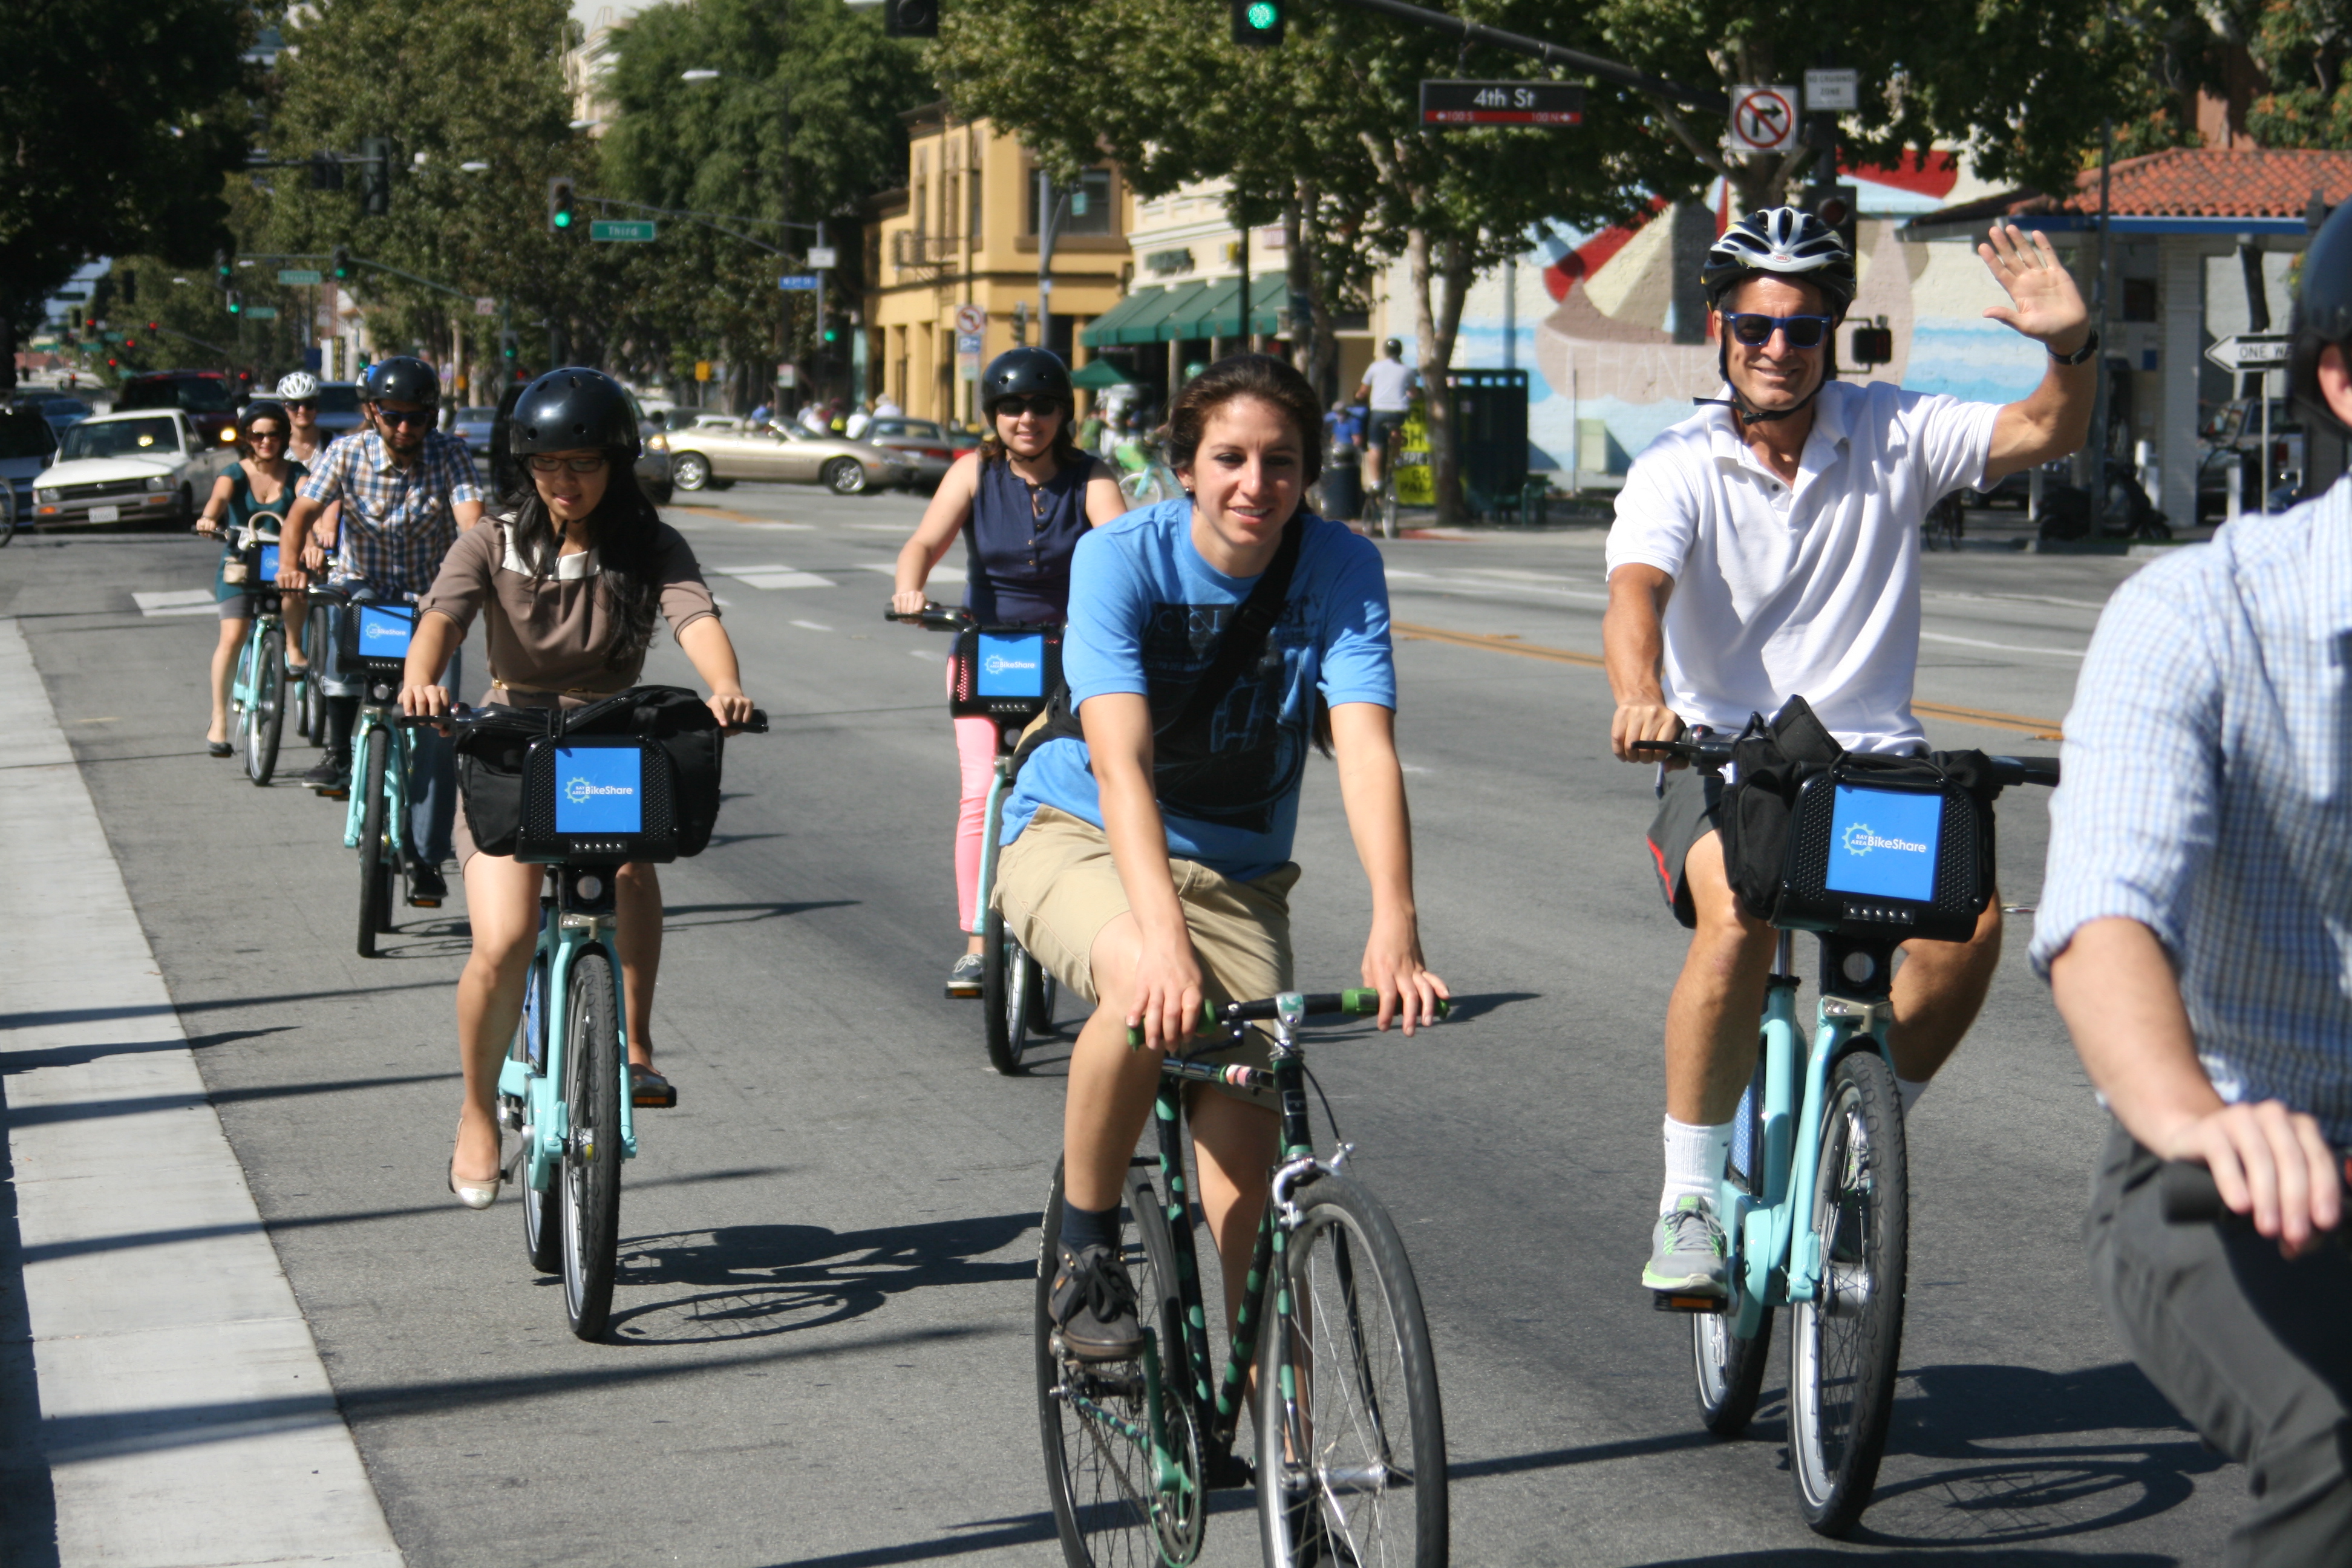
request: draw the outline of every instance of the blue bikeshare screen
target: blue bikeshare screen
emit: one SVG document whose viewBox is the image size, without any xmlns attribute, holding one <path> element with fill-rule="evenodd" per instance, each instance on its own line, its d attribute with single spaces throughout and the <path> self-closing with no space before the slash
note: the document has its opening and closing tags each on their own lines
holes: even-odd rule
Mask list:
<svg viewBox="0 0 2352 1568">
<path fill-rule="evenodd" d="M 405 609 L 362 603 L 355 607 L 359 622 L 358 640 L 361 657 L 370 659 L 404 659 L 415 626 L 413 614 Z"/>
<path fill-rule="evenodd" d="M 279 546 L 274 542 L 262 545 L 259 554 L 257 574 L 259 580 L 266 583 L 274 582 L 279 571 Z"/>
<path fill-rule="evenodd" d="M 635 747 L 557 747 L 555 754 L 555 830 L 562 835 L 616 835 L 639 833 L 643 829 L 642 752 Z"/>
<path fill-rule="evenodd" d="M 1833 891 L 1926 902 L 1932 900 L 1944 799 L 1941 794 L 1874 789 L 1842 784 L 1836 787 L 1825 887 Z"/>
<path fill-rule="evenodd" d="M 985 698 L 1025 698 L 1045 696 L 1045 654 L 1044 634 L 1004 634 L 982 633 L 979 639 L 976 695 Z"/>
</svg>

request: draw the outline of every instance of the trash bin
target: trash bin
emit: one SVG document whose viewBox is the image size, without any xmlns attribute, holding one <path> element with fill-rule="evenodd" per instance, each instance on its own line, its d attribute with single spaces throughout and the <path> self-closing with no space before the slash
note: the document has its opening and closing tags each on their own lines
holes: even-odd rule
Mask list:
<svg viewBox="0 0 2352 1568">
<path fill-rule="evenodd" d="M 1519 496 L 1528 481 L 1528 372 L 1516 369 L 1461 369 L 1447 372 L 1445 379 L 1455 414 L 1454 437 L 1461 478 L 1471 506 L 1478 510 L 1499 511 Z"/>
<path fill-rule="evenodd" d="M 1322 516 L 1336 521 L 1354 521 L 1360 517 L 1362 508 L 1362 480 L 1359 457 L 1354 447 L 1337 447 L 1326 463 L 1319 481 L 1322 494 Z"/>
</svg>

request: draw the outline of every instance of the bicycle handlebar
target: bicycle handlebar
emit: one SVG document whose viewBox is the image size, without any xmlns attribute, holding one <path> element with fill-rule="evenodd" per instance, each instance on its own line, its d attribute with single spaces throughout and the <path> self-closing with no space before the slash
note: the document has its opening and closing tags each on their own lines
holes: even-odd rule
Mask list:
<svg viewBox="0 0 2352 1568">
<path fill-rule="evenodd" d="M 970 611 L 961 608 L 951 608 L 927 602 L 923 610 L 911 614 L 902 614 L 886 606 L 884 619 L 919 626 L 928 630 L 959 632 L 972 624 Z"/>
<path fill-rule="evenodd" d="M 1376 1016 L 1380 1010 L 1381 994 L 1376 988 L 1360 987 L 1336 993 L 1305 994 L 1305 1016 L 1339 1015 Z M 1227 1004 L 1223 1009 L 1209 1001 L 1202 1004 L 1201 1027 L 1211 1031 L 1235 1026 L 1247 1021 L 1271 1019 L 1279 1016 L 1276 997 Z M 1130 1048 L 1139 1048 L 1145 1042 L 1144 1031 L 1139 1026 L 1129 1026 L 1127 1038 Z M 1436 1016 L 1441 1021 L 1450 1015 L 1450 1000 L 1440 997 L 1436 1003 Z"/>
<path fill-rule="evenodd" d="M 455 729 L 468 729 L 485 721 L 485 711 L 464 704 L 457 704 L 443 714 L 435 716 L 398 715 L 395 721 L 404 728 L 416 728 L 446 724 Z M 730 735 L 747 733 L 764 734 L 769 732 L 769 718 L 763 710 L 754 709 L 743 725 L 723 731 Z"/>
<path fill-rule="evenodd" d="M 1711 735 L 1694 739 L 1633 741 L 1627 747 L 1631 751 L 1693 763 L 1713 772 L 1733 760 L 1734 741 Z M 2002 787 L 2029 784 L 2054 787 L 2060 783 L 2061 770 L 2059 758 L 1987 755 L 1992 781 Z"/>
<path fill-rule="evenodd" d="M 2209 1168 L 2200 1163 L 2170 1160 L 2161 1165 L 2158 1179 L 2160 1204 L 2166 1223 L 2175 1225 L 2212 1224 L 2252 1225 L 2251 1216 L 2229 1209 Z M 2352 1226 L 2341 1225 L 2330 1236 L 2338 1246 L 2352 1246 Z M 2348 1185 L 2352 1184 L 2352 1160 L 2337 1150 L 2338 1162 Z"/>
</svg>

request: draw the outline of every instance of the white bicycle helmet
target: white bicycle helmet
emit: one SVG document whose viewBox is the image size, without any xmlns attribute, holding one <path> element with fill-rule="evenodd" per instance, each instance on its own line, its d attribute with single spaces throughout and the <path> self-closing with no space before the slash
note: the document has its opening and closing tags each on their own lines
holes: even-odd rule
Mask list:
<svg viewBox="0 0 2352 1568">
<path fill-rule="evenodd" d="M 1832 315 L 1843 321 L 1858 288 L 1853 262 L 1839 235 L 1814 215 L 1795 207 L 1782 206 L 1751 212 L 1731 226 L 1709 248 L 1701 270 L 1701 283 L 1710 305 L 1718 308 L 1730 289 L 1753 277 L 1766 274 L 1801 279 L 1822 289 Z"/>
<path fill-rule="evenodd" d="M 315 377 L 306 372 L 297 370 L 283 376 L 276 385 L 276 396 L 281 400 L 303 401 L 313 400 L 318 396 L 319 384 Z"/>
</svg>

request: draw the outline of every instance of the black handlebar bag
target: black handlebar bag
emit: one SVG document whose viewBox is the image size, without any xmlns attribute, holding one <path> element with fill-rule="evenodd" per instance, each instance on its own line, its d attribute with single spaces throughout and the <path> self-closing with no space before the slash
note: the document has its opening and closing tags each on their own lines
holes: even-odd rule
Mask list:
<svg viewBox="0 0 2352 1568">
<path fill-rule="evenodd" d="M 1835 742 L 1801 698 L 1792 698 L 1769 722 L 1755 715 L 1733 748 L 1737 776 L 1725 791 L 1717 822 L 1732 889 L 1749 914 L 1781 927 L 1846 935 L 1957 942 L 1969 941 L 1990 896 L 1995 876 L 1992 801 L 2000 794 L 1984 754 L 1974 750 L 1901 757 L 1849 752 Z"/>
<path fill-rule="evenodd" d="M 406 656 L 417 625 L 418 611 L 414 605 L 393 602 L 357 600 L 341 607 L 338 616 L 339 660 L 345 670 L 362 672 L 373 679 L 396 680 L 403 671 Z"/>
<path fill-rule="evenodd" d="M 1061 684 L 1061 628 L 1047 626 L 967 627 L 957 636 L 953 655 L 950 712 L 957 716 L 981 716 L 1024 723 L 1045 710 L 1052 695 Z"/>
<path fill-rule="evenodd" d="M 533 858 L 553 852 L 557 837 L 604 839 L 621 836 L 583 827 L 566 835 L 557 822 L 603 820 L 596 813 L 577 811 L 567 795 L 560 811 L 552 795 L 526 812 L 526 785 L 540 776 L 530 772 L 536 751 L 551 741 L 640 739 L 659 752 L 663 762 L 639 779 L 649 806 L 658 786 L 667 818 L 634 830 L 643 852 L 627 858 L 658 861 L 697 856 L 707 847 L 719 810 L 723 739 L 718 720 L 700 698 L 687 689 L 643 685 L 560 714 L 556 710 L 488 706 L 457 741 L 459 779 L 470 833 L 482 852 Z M 614 803 L 617 795 L 590 793 L 582 799 Z M 533 826 L 528 845 L 518 846 L 527 818 Z M 546 790 L 557 790 L 551 772 L 541 784 Z"/>
</svg>

